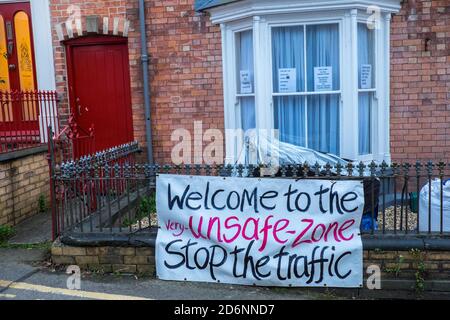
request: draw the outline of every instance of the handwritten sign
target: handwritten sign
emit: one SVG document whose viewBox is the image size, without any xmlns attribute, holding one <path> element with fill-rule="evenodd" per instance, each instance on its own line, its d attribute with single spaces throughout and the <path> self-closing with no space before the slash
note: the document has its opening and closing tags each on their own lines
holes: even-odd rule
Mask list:
<svg viewBox="0 0 450 320">
<path fill-rule="evenodd" d="M 372 65 L 368 64 L 362 64 L 360 67 L 360 88 L 363 89 L 368 89 L 372 88 Z"/>
<path fill-rule="evenodd" d="M 332 91 L 333 89 L 332 72 L 332 67 L 315 67 L 314 70 L 314 90 L 317 91 Z"/>
<path fill-rule="evenodd" d="M 294 68 L 282 68 L 278 70 L 279 93 L 283 93 L 296 92 L 297 90 L 297 70 Z"/>
<path fill-rule="evenodd" d="M 362 258 L 362 245 L 359 230 L 364 204 L 363 184 L 359 181 L 341 181 L 307 180 L 209 177 L 170 175 L 160 175 L 157 179 L 157 208 L 159 227 L 156 246 L 157 275 L 160 279 L 167 280 L 215 282 L 235 284 L 269 286 L 358 287 L 363 284 Z"/>
<path fill-rule="evenodd" d="M 249 94 L 253 93 L 253 87 L 251 82 L 251 78 L 250 71 L 248 70 L 241 70 L 240 73 L 240 93 L 243 94 Z"/>
</svg>

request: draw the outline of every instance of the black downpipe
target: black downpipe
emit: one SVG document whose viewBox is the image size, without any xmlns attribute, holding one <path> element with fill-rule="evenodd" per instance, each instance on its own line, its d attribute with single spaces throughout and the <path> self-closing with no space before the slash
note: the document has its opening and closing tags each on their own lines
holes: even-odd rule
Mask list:
<svg viewBox="0 0 450 320">
<path fill-rule="evenodd" d="M 149 164 L 154 164 L 153 153 L 152 139 L 151 122 L 151 106 L 150 95 L 151 93 L 150 88 L 148 66 L 149 68 L 149 58 L 147 48 L 146 26 L 145 21 L 145 0 L 139 0 L 139 16 L 140 24 L 141 46 L 141 58 L 143 77 L 143 86 L 145 117 L 145 125 L 147 145 L 147 160 Z"/>
</svg>

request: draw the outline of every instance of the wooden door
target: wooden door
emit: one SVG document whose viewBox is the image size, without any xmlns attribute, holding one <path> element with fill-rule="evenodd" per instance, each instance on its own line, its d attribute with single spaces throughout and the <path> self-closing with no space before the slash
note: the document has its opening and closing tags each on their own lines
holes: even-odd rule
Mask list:
<svg viewBox="0 0 450 320">
<path fill-rule="evenodd" d="M 94 129 L 95 149 L 98 151 L 132 141 L 133 137 L 130 85 L 128 47 L 126 38 L 106 36 L 97 36 L 93 37 L 87 37 L 71 40 L 66 43 L 68 68 L 70 98 L 72 111 L 78 124 L 82 129 L 87 130 L 93 125 Z"/>
<path fill-rule="evenodd" d="M 19 3 L 0 4 L 0 91 L 4 92 L 18 92 L 22 91 L 29 92 L 37 89 L 35 66 L 34 49 L 30 3 L 26 2 L 17 2 Z M 39 113 L 37 106 L 34 102 L 24 102 L 20 95 L 15 94 L 3 96 L 0 108 L 0 130 L 4 135 L 19 136 L 24 134 L 17 132 L 25 131 L 30 137 L 34 131 L 39 135 L 39 125 L 38 121 Z"/>
</svg>

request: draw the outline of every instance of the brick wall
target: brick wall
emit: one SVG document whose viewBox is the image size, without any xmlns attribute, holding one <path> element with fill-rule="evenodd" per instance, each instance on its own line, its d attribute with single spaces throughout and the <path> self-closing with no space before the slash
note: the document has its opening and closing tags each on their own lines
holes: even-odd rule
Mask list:
<svg viewBox="0 0 450 320">
<path fill-rule="evenodd" d="M 378 265 L 382 272 L 383 277 L 389 279 L 414 279 L 421 266 L 423 269 L 423 277 L 425 278 L 437 280 L 438 279 L 446 280 L 450 279 L 450 252 L 446 251 L 420 251 L 416 250 L 406 251 L 387 251 L 374 250 L 372 251 L 364 251 L 364 267 L 366 268 L 371 265 Z"/>
<path fill-rule="evenodd" d="M 148 31 L 150 38 L 151 72 L 152 80 L 151 86 L 154 109 L 153 116 L 153 126 L 155 158 L 161 162 L 171 162 L 170 156 L 172 147 L 176 142 L 171 141 L 172 130 L 179 128 L 190 130 L 193 138 L 193 121 L 203 121 L 203 131 L 211 128 L 224 130 L 224 122 L 222 76 L 222 64 L 221 37 L 219 27 L 211 25 L 209 16 L 194 12 L 193 7 L 194 0 L 171 0 L 169 1 L 151 1 L 147 17 Z"/>
<path fill-rule="evenodd" d="M 448 0 L 416 0 L 414 1 L 403 1 L 401 12 L 393 17 L 391 29 L 391 149 L 393 161 L 440 160 L 450 161 L 450 145 L 450 23 L 450 5 Z"/>
<path fill-rule="evenodd" d="M 9 225 L 13 226 L 39 212 L 39 197 L 44 196 L 48 206 L 49 203 L 49 179 L 47 153 L 42 151 L 41 153 L 10 161 L 0 163 L 0 225 Z"/>
<path fill-rule="evenodd" d="M 405 290 L 450 291 L 448 280 L 450 276 L 450 251 L 391 251 L 365 250 L 363 258 L 364 276 L 366 280 L 369 275 L 366 271 L 369 266 L 378 266 L 381 272 L 381 288 L 389 290 Z M 143 274 L 151 276 L 155 276 L 155 252 L 153 247 L 115 247 L 111 246 L 93 247 L 76 247 L 64 245 L 58 240 L 52 245 L 52 261 L 56 266 L 77 265 L 84 270 L 97 271 L 108 273 L 112 272 L 121 273 L 132 273 Z M 418 287 L 424 284 L 424 288 Z"/>
<path fill-rule="evenodd" d="M 172 130 L 183 128 L 193 131 L 193 121 L 203 121 L 203 130 L 213 128 L 224 129 L 220 30 L 218 26 L 212 26 L 208 15 L 193 11 L 193 0 L 169 0 L 165 1 L 146 1 L 148 47 L 151 58 L 150 64 L 152 100 L 152 129 L 155 160 L 160 163 L 169 162 L 172 148 L 177 142 L 171 141 Z M 450 27 L 447 22 L 450 18 L 450 7 L 447 0 L 416 0 L 403 2 L 401 12 L 393 17 L 391 33 L 392 40 L 391 93 L 391 151 L 393 161 L 440 160 L 449 160 L 450 145 L 449 62 Z M 126 18 L 131 21 L 129 43 L 134 131 L 135 138 L 145 147 L 145 128 L 142 89 L 137 1 L 109 1 L 75 0 L 69 3 L 80 6 L 82 16 L 94 15 Z M 54 30 L 54 38 L 57 88 L 63 97 L 61 105 L 62 113 L 67 114 L 67 94 L 64 52 Z M 52 25 L 65 21 L 69 15 L 67 11 L 69 4 L 67 0 L 51 0 Z"/>
<path fill-rule="evenodd" d="M 76 247 L 63 245 L 57 240 L 53 245 L 51 250 L 52 256 L 52 262 L 57 265 L 77 265 L 83 269 L 99 271 L 108 273 L 112 272 L 123 273 L 131 273 L 144 274 L 153 276 L 155 272 L 155 253 L 154 248 L 148 247 L 139 248 L 131 247 L 114 247 L 110 246 L 94 247 Z"/>
<path fill-rule="evenodd" d="M 152 128 L 155 160 L 161 163 L 170 162 L 172 146 L 177 143 L 171 141 L 171 134 L 174 129 L 183 128 L 193 131 L 193 121 L 203 121 L 203 130 L 211 128 L 223 129 L 223 107 L 220 30 L 217 26 L 211 26 L 209 17 L 194 11 L 193 0 L 172 0 L 168 1 L 146 1 L 147 19 L 148 47 L 151 57 L 150 67 L 152 98 Z M 145 122 L 142 91 L 142 78 L 140 62 L 140 44 L 139 40 L 138 1 L 108 1 L 76 0 L 69 2 L 65 0 L 51 0 L 51 13 L 53 26 L 65 21 L 69 17 L 68 9 L 70 5 L 80 6 L 81 17 L 92 15 L 127 18 L 131 23 L 128 37 L 129 43 L 134 134 L 136 139 L 145 147 Z M 57 88 L 62 97 L 61 112 L 66 119 L 68 111 L 67 100 L 67 77 L 65 63 L 65 54 L 54 27 L 53 34 Z"/>
</svg>

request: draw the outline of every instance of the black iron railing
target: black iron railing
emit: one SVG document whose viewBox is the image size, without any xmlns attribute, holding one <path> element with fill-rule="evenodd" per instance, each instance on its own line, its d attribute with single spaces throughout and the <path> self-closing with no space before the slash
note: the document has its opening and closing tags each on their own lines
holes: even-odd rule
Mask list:
<svg viewBox="0 0 450 320">
<path fill-rule="evenodd" d="M 133 156 L 138 144 L 130 144 L 93 156 L 84 157 L 76 161 L 64 162 L 56 170 L 53 178 L 54 190 L 54 199 L 55 237 L 62 234 L 81 235 L 104 235 L 117 236 L 154 233 L 157 226 L 155 203 L 155 182 L 158 174 L 169 174 L 215 176 L 223 176 L 297 179 L 364 180 L 365 205 L 361 232 L 369 236 L 378 237 L 414 235 L 424 237 L 450 237 L 450 198 L 445 192 L 447 185 L 446 177 L 450 177 L 450 164 L 444 163 L 389 164 L 383 163 L 336 165 L 338 166 L 311 164 L 283 165 L 271 171 L 262 166 L 224 165 L 153 165 L 136 163 Z M 433 195 L 424 198 L 424 194 Z"/>
</svg>

